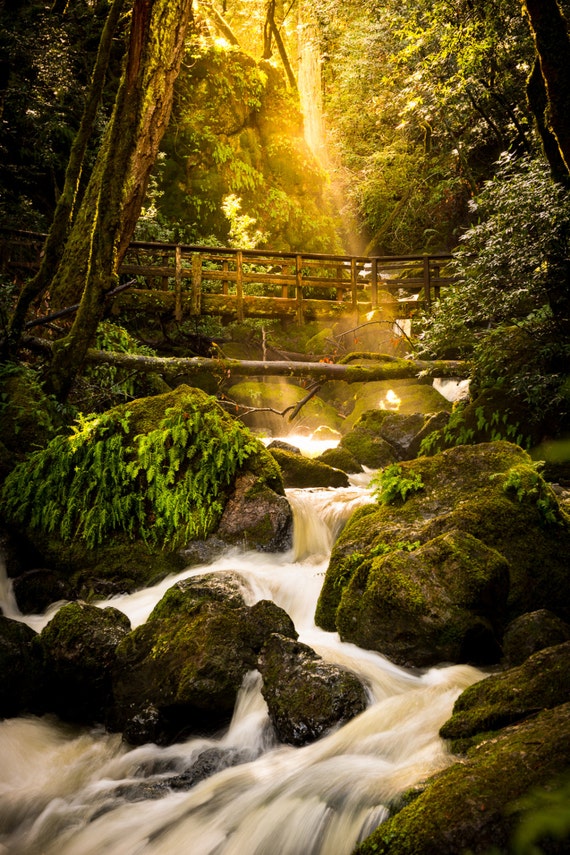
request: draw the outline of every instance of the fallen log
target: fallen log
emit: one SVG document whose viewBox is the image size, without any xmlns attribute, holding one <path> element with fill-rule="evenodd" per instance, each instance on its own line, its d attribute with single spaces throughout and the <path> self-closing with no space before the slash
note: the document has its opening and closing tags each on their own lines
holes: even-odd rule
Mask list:
<svg viewBox="0 0 570 855">
<path fill-rule="evenodd" d="M 200 357 L 158 357 L 88 349 L 84 362 L 91 364 L 107 364 L 133 371 L 160 374 L 166 379 L 175 379 L 181 375 L 190 376 L 206 371 L 221 379 L 237 376 L 276 376 L 326 381 L 331 380 L 342 380 L 349 383 L 412 378 L 432 379 L 441 377 L 466 378 L 469 374 L 469 362 L 453 360 L 414 360 L 376 354 L 376 361 L 357 365 L 336 364 L 329 362 L 300 362 L 289 360 L 263 361 Z M 51 341 L 28 337 L 23 343 L 31 349 L 51 352 Z"/>
<path fill-rule="evenodd" d="M 180 358 L 164 357 L 153 357 L 89 350 L 85 361 L 93 364 L 111 364 L 133 370 L 156 372 L 172 378 L 180 374 L 197 374 L 205 370 L 210 371 L 217 376 L 275 376 L 332 380 L 343 380 L 347 382 L 365 382 L 375 380 L 411 378 L 422 376 L 427 378 L 444 377 L 466 377 L 468 373 L 467 363 L 456 361 L 428 361 L 396 359 L 364 365 L 344 365 L 322 362 L 266 361 L 206 358 L 202 357 Z"/>
</svg>

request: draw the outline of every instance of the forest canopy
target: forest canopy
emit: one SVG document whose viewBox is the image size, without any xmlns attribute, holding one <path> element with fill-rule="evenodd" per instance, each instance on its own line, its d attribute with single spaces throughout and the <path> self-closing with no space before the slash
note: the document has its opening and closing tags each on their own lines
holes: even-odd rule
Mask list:
<svg viewBox="0 0 570 855">
<path fill-rule="evenodd" d="M 14 287 L 6 280 L 4 293 L 5 354 L 15 356 L 27 314 L 48 294 L 52 306 L 80 305 L 75 320 L 57 335 L 46 387 L 64 400 L 104 314 L 107 296 L 117 284 L 121 259 L 132 236 L 263 248 L 383 254 L 448 251 L 456 253 L 459 285 L 418 330 L 420 355 L 459 355 L 475 359 L 474 381 L 483 389 L 501 384 L 542 423 L 545 409 L 558 425 L 569 412 L 565 367 L 569 330 L 568 194 L 570 145 L 568 0 L 452 0 L 384 0 L 293 0 L 181 0 L 169 5 L 163 0 L 80 0 L 49 5 L 29 0 L 4 3 L 0 15 L 0 218 L 5 227 L 50 231 L 40 273 L 23 287 L 13 312 Z M 513 377 L 503 367 L 515 364 Z"/>
</svg>

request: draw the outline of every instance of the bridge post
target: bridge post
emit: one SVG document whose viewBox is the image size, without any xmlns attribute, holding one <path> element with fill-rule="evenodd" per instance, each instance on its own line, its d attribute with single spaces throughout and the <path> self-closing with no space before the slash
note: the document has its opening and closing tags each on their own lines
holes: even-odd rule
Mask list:
<svg viewBox="0 0 570 855">
<path fill-rule="evenodd" d="M 198 252 L 192 256 L 192 281 L 191 310 L 191 314 L 194 316 L 199 316 L 201 312 L 201 300 L 202 278 L 202 254 Z"/>
<path fill-rule="evenodd" d="M 356 312 L 357 308 L 357 284 L 356 263 L 356 259 L 353 257 L 351 260 L 351 303 L 352 307 Z"/>
<path fill-rule="evenodd" d="M 429 255 L 424 254 L 423 259 L 423 276 L 424 298 L 427 311 L 431 311 L 431 290 L 430 267 Z"/>
<path fill-rule="evenodd" d="M 296 268 L 295 272 L 296 284 L 297 318 L 297 322 L 300 326 L 304 324 L 303 301 L 302 269 L 302 255 L 296 255 Z"/>
<path fill-rule="evenodd" d="M 175 319 L 179 322 L 182 318 L 182 305 L 181 292 L 182 278 L 181 274 L 182 270 L 181 257 L 182 257 L 181 250 L 181 246 L 178 244 L 175 249 Z"/>
<path fill-rule="evenodd" d="M 378 258 L 373 258 L 371 262 L 371 300 L 372 308 L 377 308 L 378 304 Z"/>
<path fill-rule="evenodd" d="M 243 287 L 243 254 L 242 250 L 237 250 L 236 255 L 236 286 L 237 308 L 237 316 L 239 322 L 243 322 L 244 318 Z"/>
</svg>

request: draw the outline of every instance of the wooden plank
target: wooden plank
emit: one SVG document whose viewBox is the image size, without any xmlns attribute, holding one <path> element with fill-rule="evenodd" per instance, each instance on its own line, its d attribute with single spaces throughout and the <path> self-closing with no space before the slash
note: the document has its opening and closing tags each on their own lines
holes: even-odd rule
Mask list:
<svg viewBox="0 0 570 855">
<path fill-rule="evenodd" d="M 238 306 L 237 311 L 237 316 L 240 323 L 244 320 L 243 297 L 243 265 L 242 267 L 243 256 L 242 251 L 238 250 L 236 255 L 237 265 L 236 288 L 236 294 Z"/>
</svg>

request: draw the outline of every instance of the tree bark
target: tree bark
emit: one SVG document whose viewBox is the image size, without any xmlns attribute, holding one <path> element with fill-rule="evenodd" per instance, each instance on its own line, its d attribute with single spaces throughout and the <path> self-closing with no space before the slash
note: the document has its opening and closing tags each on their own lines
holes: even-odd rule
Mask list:
<svg viewBox="0 0 570 855">
<path fill-rule="evenodd" d="M 567 22 L 556 0 L 523 0 L 523 7 L 526 12 L 534 40 L 548 99 L 547 117 L 549 125 L 557 141 L 561 156 L 569 173 L 570 171 L 570 38 Z"/>
<path fill-rule="evenodd" d="M 52 304 L 54 308 L 81 301 L 74 323 L 68 335 L 54 343 L 53 360 L 45 386 L 61 400 L 65 399 L 84 358 L 104 309 L 106 295 L 116 285 L 119 266 L 132 236 L 144 197 L 149 176 L 170 116 L 174 84 L 182 63 L 185 36 L 192 10 L 192 0 L 134 0 L 129 43 L 125 67 L 111 119 L 105 134 L 86 193 L 68 239 L 58 273 L 52 285 Z"/>
</svg>

